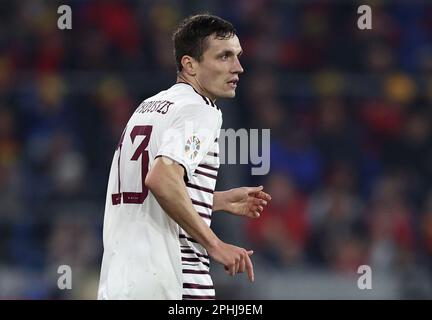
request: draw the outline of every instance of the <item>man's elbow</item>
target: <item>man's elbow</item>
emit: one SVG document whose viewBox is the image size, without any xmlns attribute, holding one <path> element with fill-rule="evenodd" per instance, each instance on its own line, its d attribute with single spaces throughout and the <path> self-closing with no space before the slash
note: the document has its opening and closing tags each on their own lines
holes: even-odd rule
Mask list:
<svg viewBox="0 0 432 320">
<path fill-rule="evenodd" d="M 158 193 L 158 191 L 160 187 L 160 179 L 157 179 L 157 177 L 155 177 L 155 175 L 151 170 L 146 176 L 144 183 L 146 188 L 152 192 L 153 194 Z"/>
</svg>

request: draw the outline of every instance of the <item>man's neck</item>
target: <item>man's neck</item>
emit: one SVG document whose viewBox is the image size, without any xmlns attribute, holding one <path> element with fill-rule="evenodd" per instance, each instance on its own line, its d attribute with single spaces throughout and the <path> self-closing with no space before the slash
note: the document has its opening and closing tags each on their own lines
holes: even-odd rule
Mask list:
<svg viewBox="0 0 432 320">
<path fill-rule="evenodd" d="M 210 99 L 214 102 L 216 101 L 216 99 L 211 97 L 199 84 L 194 78 L 190 79 L 186 77 L 183 75 L 179 74 L 177 77 L 176 83 L 184 83 L 188 84 L 193 87 L 196 92 Z"/>
</svg>

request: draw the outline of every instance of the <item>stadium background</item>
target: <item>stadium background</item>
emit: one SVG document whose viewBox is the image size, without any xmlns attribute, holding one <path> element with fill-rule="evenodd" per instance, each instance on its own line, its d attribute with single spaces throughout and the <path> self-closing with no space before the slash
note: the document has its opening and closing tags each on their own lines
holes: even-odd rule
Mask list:
<svg viewBox="0 0 432 320">
<path fill-rule="evenodd" d="M 214 215 L 213 224 L 221 239 L 254 249 L 256 283 L 249 284 L 244 274 L 233 278 L 225 275 L 221 266 L 213 263 L 212 270 L 219 299 L 352 299 L 397 299 L 432 298 L 432 191 L 431 187 L 432 5 L 426 1 L 273 1 L 259 0 L 177 1 L 23 1 L 1 0 L 0 5 L 0 298 L 51 299 L 95 299 L 102 251 L 102 225 L 105 194 L 109 168 L 116 143 L 129 116 L 143 99 L 173 84 L 175 80 L 175 65 L 172 57 L 171 32 L 181 18 L 205 10 L 228 19 L 236 26 L 244 51 L 242 62 L 246 72 L 241 78 L 236 99 L 219 101 L 224 114 L 224 128 L 271 128 L 271 172 L 265 177 L 251 176 L 248 165 L 223 165 L 217 189 L 262 183 L 274 199 L 261 219 L 253 222 L 219 213 Z M 361 31 L 357 28 L 357 6 L 370 3 L 373 14 L 373 29 Z M 57 29 L 57 7 L 62 4 L 71 4 L 73 16 L 72 30 Z M 57 288 L 57 267 L 64 264 L 72 266 L 73 289 L 62 291 Z M 357 267 L 363 264 L 372 266 L 372 290 L 358 290 L 357 285 Z"/>
</svg>

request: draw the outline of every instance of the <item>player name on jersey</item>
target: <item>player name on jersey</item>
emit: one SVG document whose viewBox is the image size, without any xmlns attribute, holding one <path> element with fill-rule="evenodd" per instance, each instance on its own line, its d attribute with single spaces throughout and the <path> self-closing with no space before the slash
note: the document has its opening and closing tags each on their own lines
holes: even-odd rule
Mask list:
<svg viewBox="0 0 432 320">
<path fill-rule="evenodd" d="M 164 100 L 163 100 L 161 101 L 145 101 L 136 109 L 135 113 L 148 113 L 156 111 L 157 112 L 163 114 L 165 114 L 169 111 L 169 107 L 175 103 L 172 102 Z"/>
</svg>

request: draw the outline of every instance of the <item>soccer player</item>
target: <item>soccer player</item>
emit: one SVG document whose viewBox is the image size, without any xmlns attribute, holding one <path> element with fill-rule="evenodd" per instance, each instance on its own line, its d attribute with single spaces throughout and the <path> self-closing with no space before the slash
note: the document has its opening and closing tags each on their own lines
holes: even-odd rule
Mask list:
<svg viewBox="0 0 432 320">
<path fill-rule="evenodd" d="M 219 164 L 217 141 L 222 122 L 222 113 L 215 103 L 216 98 L 233 98 L 243 68 L 239 61 L 242 49 L 232 24 L 218 17 L 206 14 L 193 16 L 184 20 L 173 36 L 178 75 L 176 84 L 141 103 L 131 117 L 121 137 L 114 155 L 109 178 L 106 202 L 103 234 L 104 250 L 98 294 L 98 299 L 215 299 L 215 292 L 209 272 L 209 257 L 225 266 L 226 273 L 233 275 L 246 271 L 250 280 L 254 280 L 253 266 L 250 257 L 253 252 L 224 242 L 218 238 L 210 228 L 212 212 L 222 210 L 236 215 L 258 218 L 271 197 L 263 191 L 263 186 L 237 188 L 222 192 L 214 192 Z"/>
</svg>

